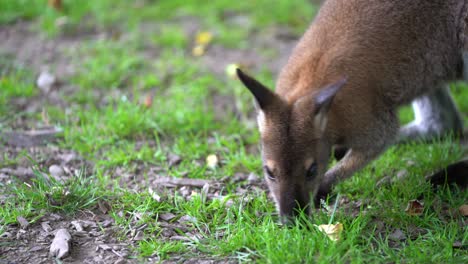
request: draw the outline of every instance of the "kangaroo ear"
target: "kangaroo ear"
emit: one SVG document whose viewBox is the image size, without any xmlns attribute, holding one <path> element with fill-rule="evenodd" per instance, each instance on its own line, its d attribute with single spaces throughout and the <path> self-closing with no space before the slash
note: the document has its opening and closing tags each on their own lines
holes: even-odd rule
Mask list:
<svg viewBox="0 0 468 264">
<path fill-rule="evenodd" d="M 246 88 L 248 88 L 255 98 L 256 104 L 260 109 L 260 110 L 264 110 L 273 104 L 277 99 L 277 95 L 258 81 L 243 72 L 237 68 L 236 71 L 239 78 Z"/>
<path fill-rule="evenodd" d="M 315 127 L 319 129 L 319 132 L 324 132 L 327 124 L 328 119 L 327 115 L 332 103 L 335 96 L 347 82 L 347 77 L 344 77 L 338 81 L 327 86 L 321 89 L 314 99 L 315 106 L 314 111 L 314 123 Z"/>
</svg>

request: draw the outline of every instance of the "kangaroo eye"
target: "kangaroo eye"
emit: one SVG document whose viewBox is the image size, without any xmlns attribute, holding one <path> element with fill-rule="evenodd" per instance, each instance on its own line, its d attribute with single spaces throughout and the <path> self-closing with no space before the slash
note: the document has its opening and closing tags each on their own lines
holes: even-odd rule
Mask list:
<svg viewBox="0 0 468 264">
<path fill-rule="evenodd" d="M 306 180 L 311 180 L 316 177 L 317 173 L 317 164 L 315 161 L 309 168 L 306 175 Z"/>
<path fill-rule="evenodd" d="M 275 177 L 270 169 L 266 166 L 262 167 L 264 168 L 265 173 L 270 180 L 274 181 L 275 179 Z"/>
</svg>

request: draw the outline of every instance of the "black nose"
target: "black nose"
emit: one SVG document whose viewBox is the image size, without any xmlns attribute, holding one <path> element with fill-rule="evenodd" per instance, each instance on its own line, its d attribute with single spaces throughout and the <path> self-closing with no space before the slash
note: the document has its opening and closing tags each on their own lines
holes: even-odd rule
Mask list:
<svg viewBox="0 0 468 264">
<path fill-rule="evenodd" d="M 309 214 L 309 208 L 308 203 L 307 203 L 303 201 L 292 200 L 291 202 L 287 203 L 280 204 L 280 214 L 281 222 L 284 224 L 291 224 L 296 217 L 302 212 L 307 215 Z"/>
</svg>

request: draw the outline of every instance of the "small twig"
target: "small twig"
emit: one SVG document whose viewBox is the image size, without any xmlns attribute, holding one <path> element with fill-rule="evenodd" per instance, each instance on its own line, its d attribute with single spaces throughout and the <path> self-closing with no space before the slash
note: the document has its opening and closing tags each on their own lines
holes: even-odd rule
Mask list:
<svg viewBox="0 0 468 264">
<path fill-rule="evenodd" d="M 332 213 L 331 217 L 328 224 L 330 225 L 333 221 L 334 217 L 337 207 L 340 196 L 340 195 L 338 192 L 336 199 Z"/>
<path fill-rule="evenodd" d="M 185 186 L 197 187 L 201 188 L 206 184 L 213 184 L 213 181 L 209 180 L 201 179 L 181 178 L 165 177 L 160 177 L 162 178 L 158 178 L 153 182 L 156 184 L 168 187 Z"/>
<path fill-rule="evenodd" d="M 46 144 L 47 143 L 56 141 L 58 136 L 61 134 L 62 130 L 54 127 L 50 127 L 48 128 L 44 128 L 36 130 L 24 131 L 4 131 L 0 133 L 0 140 L 5 142 L 9 145 L 19 147 L 33 147 Z"/>
</svg>

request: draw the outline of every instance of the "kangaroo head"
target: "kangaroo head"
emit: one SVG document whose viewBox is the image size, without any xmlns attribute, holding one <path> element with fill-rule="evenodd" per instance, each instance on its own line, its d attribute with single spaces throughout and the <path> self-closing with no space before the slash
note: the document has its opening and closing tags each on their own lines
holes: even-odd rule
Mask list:
<svg viewBox="0 0 468 264">
<path fill-rule="evenodd" d="M 258 125 L 261 137 L 263 166 L 265 179 L 275 201 L 282 221 L 287 221 L 301 210 L 308 212 L 310 202 L 315 196 L 327 167 L 331 150 L 331 145 L 324 136 L 327 125 L 329 109 L 335 95 L 345 83 L 345 78 L 339 81 L 301 98 L 295 102 L 289 103 L 257 81 L 241 71 L 237 70 L 238 77 L 254 96 L 256 104 Z"/>
</svg>

